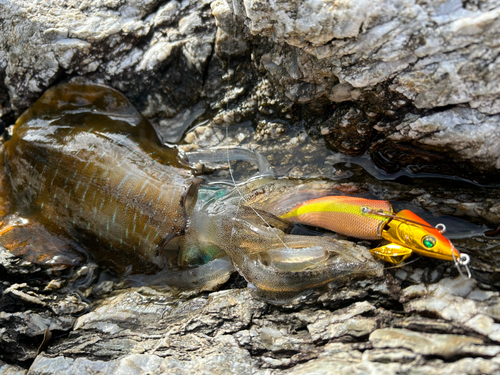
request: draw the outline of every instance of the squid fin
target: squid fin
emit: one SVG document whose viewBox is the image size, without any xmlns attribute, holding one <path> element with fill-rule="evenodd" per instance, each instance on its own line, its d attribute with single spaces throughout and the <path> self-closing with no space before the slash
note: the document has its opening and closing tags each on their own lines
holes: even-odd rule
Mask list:
<svg viewBox="0 0 500 375">
<path fill-rule="evenodd" d="M 371 254 L 387 262 L 395 264 L 399 264 L 407 258 L 412 254 L 412 249 L 393 243 L 389 243 L 389 244 L 379 247 L 370 250 Z"/>
<path fill-rule="evenodd" d="M 66 239 L 51 233 L 43 226 L 37 222 L 14 215 L 8 215 L 0 223 L 0 245 L 15 255 L 33 263 L 60 267 L 73 266 L 80 264 L 84 259 L 78 245 Z"/>
</svg>

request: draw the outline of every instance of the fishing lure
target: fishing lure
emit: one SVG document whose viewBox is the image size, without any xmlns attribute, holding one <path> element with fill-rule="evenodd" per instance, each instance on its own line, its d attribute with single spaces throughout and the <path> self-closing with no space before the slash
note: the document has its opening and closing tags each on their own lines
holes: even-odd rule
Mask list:
<svg viewBox="0 0 500 375">
<path fill-rule="evenodd" d="M 446 229 L 444 224 L 439 224 L 434 227 L 409 210 L 405 210 L 395 213 L 390 203 L 382 200 L 372 200 L 358 197 L 346 196 L 327 196 L 305 201 L 279 217 L 292 222 L 311 225 L 324 228 L 347 236 L 370 240 L 385 239 L 390 243 L 370 250 L 373 255 L 387 262 L 397 264 L 402 262 L 414 252 L 421 255 L 454 262 L 462 275 L 461 266 L 465 269 L 468 277 L 471 277 L 469 266 L 470 258 L 467 254 L 459 252 L 450 241 L 443 234 Z"/>
</svg>

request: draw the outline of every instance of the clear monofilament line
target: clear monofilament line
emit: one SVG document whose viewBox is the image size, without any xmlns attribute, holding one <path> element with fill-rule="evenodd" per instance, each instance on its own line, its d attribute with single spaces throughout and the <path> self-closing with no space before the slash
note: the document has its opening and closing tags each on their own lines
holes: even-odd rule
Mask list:
<svg viewBox="0 0 500 375">
<path fill-rule="evenodd" d="M 440 233 L 444 233 L 446 228 L 443 224 L 439 224 L 435 227 L 431 225 L 424 224 L 410 219 L 404 218 L 401 217 L 394 214 L 388 213 L 383 212 L 371 209 L 367 207 L 362 207 L 362 213 L 368 213 L 384 217 L 388 217 L 393 219 L 396 220 L 413 224 L 418 226 L 435 229 L 438 229 Z M 437 228 L 438 226 L 442 228 L 444 229 L 439 229 Z"/>
<path fill-rule="evenodd" d="M 238 192 L 238 193 L 243 200 L 267 226 L 268 228 L 272 228 L 272 226 L 255 210 L 244 196 L 239 188 L 236 183 L 233 173 L 230 161 L 229 154 L 229 148 L 226 149 L 227 162 L 230 176 L 234 187 Z M 276 238 L 282 243 L 285 248 L 290 249 L 282 239 L 276 234 Z M 228 124 L 226 121 L 226 140 L 229 140 Z M 228 63 L 227 68 L 230 69 L 230 56 L 228 53 Z M 228 110 L 229 104 L 229 100 L 226 103 L 226 110 Z M 231 240 L 232 242 L 233 233 L 231 233 Z M 261 162 L 259 166 L 259 172 L 261 168 L 260 166 L 262 163 Z M 238 208 L 239 211 L 239 205 Z M 233 231 L 234 233 L 234 228 Z"/>
<path fill-rule="evenodd" d="M 391 269 L 401 268 L 409 265 L 421 259 L 421 256 L 419 256 L 414 259 L 413 260 L 398 264 L 394 266 L 388 267 L 384 267 L 384 270 Z"/>
<path fill-rule="evenodd" d="M 229 157 L 229 147 L 227 150 L 227 160 L 229 173 L 233 184 L 238 193 L 243 201 L 245 202 L 247 206 L 251 208 L 258 217 L 266 224 L 268 228 L 272 228 L 272 226 L 256 211 L 251 205 L 241 191 L 236 183 L 232 169 Z M 276 234 L 276 238 L 282 243 L 285 248 L 290 249 L 284 241 Z M 229 139 L 228 134 L 228 125 L 226 122 L 226 139 Z M 232 234 L 231 237 L 232 239 Z"/>
</svg>

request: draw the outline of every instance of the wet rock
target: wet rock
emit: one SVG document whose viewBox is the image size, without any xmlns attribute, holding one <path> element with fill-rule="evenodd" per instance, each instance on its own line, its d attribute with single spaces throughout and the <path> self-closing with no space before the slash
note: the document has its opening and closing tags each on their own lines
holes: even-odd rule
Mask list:
<svg viewBox="0 0 500 375">
<path fill-rule="evenodd" d="M 24 260 L 21 258 L 17 257 L 7 250 L 3 248 L 0 248 L 0 269 L 3 274 L 5 279 L 7 275 L 26 275 L 33 274 L 37 272 L 41 271 L 41 267 Z"/>
<path fill-rule="evenodd" d="M 15 258 L 5 249 L 0 249 L 0 267 L 3 281 L 0 285 L 0 323 L 1 327 L 0 340 L 0 350 L 2 359 L 17 363 L 30 363 L 36 356 L 47 334 L 62 335 L 72 330 L 76 319 L 74 315 L 83 313 L 88 310 L 90 304 L 85 295 L 89 296 L 88 284 L 93 278 L 85 280 L 89 270 L 88 265 L 80 270 L 69 271 L 52 269 Z"/>
<path fill-rule="evenodd" d="M 412 143 L 419 148 L 437 150 L 435 157 L 442 155 L 458 162 L 466 160 L 477 168 L 475 172 L 497 170 L 494 146 L 498 142 L 497 130 L 484 132 L 491 123 L 496 130 L 496 116 L 500 111 L 497 61 L 498 47 L 495 42 L 499 26 L 499 9 L 495 1 L 474 5 L 457 1 L 442 1 L 430 3 L 396 2 L 383 0 L 367 3 L 345 1 L 331 6 L 330 2 L 300 1 L 289 0 L 278 4 L 256 1 L 247 4 L 218 0 L 211 5 L 218 27 L 235 38 L 247 41 L 258 41 L 266 47 L 254 52 L 254 58 L 267 73 L 274 86 L 295 103 L 344 102 L 355 111 L 362 105 L 365 116 L 378 118 L 375 128 L 397 144 Z M 423 160 L 413 158 L 414 149 L 399 150 L 406 158 L 393 158 L 393 162 L 403 165 L 417 164 Z M 356 133 L 332 126 L 327 139 L 334 140 Z M 467 115 L 456 124 L 456 107 L 462 104 Z M 372 126 L 366 127 L 362 122 L 354 127 L 361 135 L 371 132 Z M 382 131 L 389 121 L 405 134 Z M 444 123 L 432 131 L 426 123 L 438 118 Z M 335 150 L 352 151 L 339 146 L 342 140 L 331 143 Z M 461 168 L 452 168 L 444 173 L 457 174 Z M 359 141 L 363 136 L 351 137 Z M 440 110 L 450 105 L 452 109 Z M 413 131 L 405 130 L 409 125 Z"/>
<path fill-rule="evenodd" d="M 398 165 L 431 164 L 441 157 L 455 160 L 443 173 L 463 174 L 463 167 L 469 165 L 473 173 L 498 171 L 494 146 L 498 141 L 496 114 L 500 113 L 497 60 L 498 8 L 495 2 L 474 3 L 446 0 L 431 3 L 395 2 L 384 0 L 367 3 L 342 2 L 333 6 L 328 2 L 290 0 L 276 4 L 258 1 L 246 4 L 237 1 L 171 2 L 164 4 L 155 0 L 88 3 L 63 7 L 58 2 L 45 2 L 36 7 L 29 7 L 22 1 L 12 0 L 2 6 L 4 33 L 0 39 L 0 112 L 3 123 L 7 125 L 49 86 L 62 80 L 77 77 L 108 84 L 122 91 L 157 125 L 168 127 L 181 112 L 197 105 L 209 110 L 196 121 L 213 120 L 215 124 L 228 115 L 232 123 L 248 120 L 273 124 L 277 115 L 288 125 L 305 123 L 328 134 L 327 142 L 333 149 L 352 154 L 360 154 L 381 138 L 394 143 L 398 155 L 390 159 Z M 333 111 L 343 118 L 352 120 L 346 129 L 334 115 L 325 123 L 325 113 Z M 335 110 L 337 103 L 342 103 L 342 111 Z M 371 147 L 370 155 L 380 149 Z"/>
<path fill-rule="evenodd" d="M 394 142 L 408 142 L 422 149 L 449 153 L 457 161 L 467 160 L 484 170 L 497 170 L 500 166 L 500 158 L 496 141 L 500 133 L 497 125 L 500 119 L 498 115 L 489 116 L 469 108 L 458 107 L 439 112 L 426 116 L 407 115 L 404 120 L 390 130 L 384 127 L 374 127 L 388 133 L 388 139 Z"/>
<path fill-rule="evenodd" d="M 338 107 L 335 111 L 334 114 L 319 126 L 321 134 L 325 136 L 325 140 L 327 144 L 331 149 L 354 156 L 364 153 L 371 143 L 373 136 L 373 125 L 370 120 L 362 110 L 351 105 Z"/>
<path fill-rule="evenodd" d="M 46 330 L 53 331 L 69 331 L 72 327 L 74 322 L 74 318 L 70 316 L 57 317 L 49 312 L 39 314 L 29 310 L 18 313 L 10 313 L 0 312 L 0 321 L 3 327 L 2 331 L 2 340 L 3 344 L 9 344 L 8 348 L 4 348 L 4 355 L 8 353 L 15 356 L 17 360 L 24 361 L 34 358 L 42 342 Z M 31 347 L 27 350 L 23 341 L 27 339 Z M 8 329 L 14 326 L 13 330 Z"/>
<path fill-rule="evenodd" d="M 24 369 L 18 366 L 12 365 L 10 365 L 2 361 L 0 361 L 0 374 L 5 375 L 23 375 L 27 373 L 27 370 Z"/>
<path fill-rule="evenodd" d="M 499 239 L 482 235 L 500 224 L 498 188 L 474 185 L 459 179 L 446 182 L 421 173 L 449 174 L 491 185 L 497 179 L 500 108 L 498 46 L 499 11 L 497 2 L 437 1 L 431 2 L 355 1 L 316 1 L 248 2 L 217 0 L 209 2 L 107 1 L 60 5 L 57 1 L 30 3 L 14 0 L 0 3 L 0 126 L 8 125 L 48 87 L 69 78 L 108 84 L 122 91 L 155 124 L 168 142 L 184 141 L 184 150 L 227 145 L 243 145 L 266 155 L 279 174 L 297 178 L 319 177 L 339 180 L 351 176 L 349 192 L 387 199 L 431 214 L 439 222 L 444 214 L 477 224 L 462 238 L 452 239 L 459 249 L 470 254 L 475 282 L 459 278 L 453 263 L 424 259 L 393 269 L 388 265 L 383 279 L 366 280 L 312 294 L 287 306 L 276 307 L 255 299 L 240 283 L 214 293 L 185 293 L 149 287 L 125 289 L 123 285 L 84 269 L 67 275 L 63 270 L 49 271 L 0 251 L 1 309 L 0 355 L 0 371 L 39 374 L 84 372 L 276 374 L 287 373 L 434 373 L 451 374 L 500 372 L 499 347 Z M 376 165 L 367 157 L 347 158 L 330 150 L 361 156 L 366 149 Z M 246 178 L 249 166 L 235 165 L 234 172 Z M 40 348 L 46 329 L 53 330 L 53 339 Z M 226 168 L 219 175 L 230 179 Z"/>
</svg>

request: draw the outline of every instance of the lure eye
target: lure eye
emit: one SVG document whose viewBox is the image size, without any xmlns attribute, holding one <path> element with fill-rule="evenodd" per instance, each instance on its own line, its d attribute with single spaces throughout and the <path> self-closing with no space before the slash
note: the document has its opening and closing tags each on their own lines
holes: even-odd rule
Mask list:
<svg viewBox="0 0 500 375">
<path fill-rule="evenodd" d="M 436 242 L 436 241 L 435 237 L 431 236 L 428 235 L 428 236 L 423 237 L 422 241 L 423 245 L 427 248 L 431 248 L 435 246 Z"/>
</svg>

